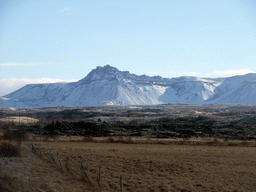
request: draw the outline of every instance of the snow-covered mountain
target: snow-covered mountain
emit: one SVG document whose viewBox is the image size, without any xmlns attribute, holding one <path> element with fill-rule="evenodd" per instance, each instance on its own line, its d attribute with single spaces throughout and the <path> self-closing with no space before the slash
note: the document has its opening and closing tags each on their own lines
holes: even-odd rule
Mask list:
<svg viewBox="0 0 256 192">
<path fill-rule="evenodd" d="M 3 97 L 0 97 L 0 107 L 4 108 L 13 107 L 26 107 L 23 103 L 17 100 Z"/>
<path fill-rule="evenodd" d="M 139 76 L 125 71 L 120 71 L 116 68 L 108 65 L 103 67 L 98 67 L 90 72 L 86 77 L 77 82 L 69 83 L 35 84 L 29 84 L 18 90 L 0 98 L 0 107 L 38 107 L 61 106 L 85 106 L 108 105 L 148 105 L 168 103 L 180 103 L 203 104 L 221 103 L 240 104 L 256 104 L 256 74 L 248 74 L 241 76 L 237 76 L 226 78 L 204 78 L 192 77 L 164 78 L 157 76 L 151 77 L 144 75 Z"/>
</svg>

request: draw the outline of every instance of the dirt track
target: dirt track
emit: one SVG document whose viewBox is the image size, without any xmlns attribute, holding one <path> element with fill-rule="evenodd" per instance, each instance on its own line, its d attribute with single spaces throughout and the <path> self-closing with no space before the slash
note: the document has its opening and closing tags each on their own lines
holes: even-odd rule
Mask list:
<svg viewBox="0 0 256 192">
<path fill-rule="evenodd" d="M 70 156 L 69 165 L 72 173 L 79 176 L 81 162 L 83 162 L 84 168 L 92 182 L 96 182 L 99 168 L 102 167 L 102 179 L 101 184 L 103 191 L 118 191 L 119 185 L 120 175 L 123 175 L 124 191 L 253 191 L 256 187 L 256 147 L 234 147 L 228 146 L 224 147 L 212 146 L 198 146 L 176 145 L 142 144 L 94 143 L 72 142 L 54 142 L 50 143 L 38 142 L 40 146 L 51 150 L 56 159 L 57 150 L 62 164 L 65 165 L 68 156 Z"/>
</svg>

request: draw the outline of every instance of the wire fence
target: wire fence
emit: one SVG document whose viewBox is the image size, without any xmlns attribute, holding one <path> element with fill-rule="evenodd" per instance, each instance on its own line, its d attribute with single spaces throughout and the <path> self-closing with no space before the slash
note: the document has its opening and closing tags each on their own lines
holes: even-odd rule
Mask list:
<svg viewBox="0 0 256 192">
<path fill-rule="evenodd" d="M 53 153 L 51 149 L 48 149 L 44 147 L 42 147 L 38 144 L 36 144 L 28 142 L 27 144 L 30 150 L 36 155 L 40 158 L 44 160 L 48 163 L 52 163 L 59 167 L 61 170 L 69 174 L 75 179 L 79 181 L 81 181 L 87 184 L 92 190 L 92 191 L 97 192 L 97 191 L 101 192 L 103 191 L 102 186 L 102 168 L 100 165 L 99 167 L 97 175 L 96 176 L 97 180 L 95 183 L 93 180 L 88 174 L 85 168 L 84 163 L 85 162 L 77 162 L 73 164 L 80 164 L 79 168 L 75 171 L 71 169 L 71 167 L 75 167 L 77 165 L 71 165 L 70 156 L 67 157 L 65 161 L 61 160 L 61 158 L 59 152 Z M 123 177 L 124 176 L 120 175 L 119 187 L 118 192 L 123 192 Z"/>
</svg>

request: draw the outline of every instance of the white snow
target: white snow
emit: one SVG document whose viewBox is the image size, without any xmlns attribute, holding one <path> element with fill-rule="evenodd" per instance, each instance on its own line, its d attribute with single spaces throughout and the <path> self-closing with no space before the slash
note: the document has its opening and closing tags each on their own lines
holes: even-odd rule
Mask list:
<svg viewBox="0 0 256 192">
<path fill-rule="evenodd" d="M 77 82 L 69 83 L 34 84 L 27 85 L 20 89 L 3 97 L 0 97 L 0 107 L 39 107 L 62 106 L 85 106 L 108 105 L 147 105 L 167 103 L 180 103 L 203 104 L 221 103 L 240 104 L 256 104 L 256 74 L 248 74 L 241 76 L 237 76 L 226 78 L 205 78 L 191 77 L 167 78 L 163 78 L 159 76 L 151 77 L 144 75 L 139 76 L 128 72 L 122 72 L 115 68 L 108 65 L 103 67 L 98 67 L 90 72 L 86 77 Z"/>
</svg>

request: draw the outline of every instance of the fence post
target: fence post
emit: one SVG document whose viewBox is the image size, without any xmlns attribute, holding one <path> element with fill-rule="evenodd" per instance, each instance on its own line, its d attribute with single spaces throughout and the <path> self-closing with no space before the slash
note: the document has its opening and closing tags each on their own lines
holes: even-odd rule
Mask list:
<svg viewBox="0 0 256 192">
<path fill-rule="evenodd" d="M 66 163 L 68 169 L 69 159 L 69 155 L 67 158 L 67 165 Z"/>
<path fill-rule="evenodd" d="M 81 162 L 81 172 L 83 172 L 83 162 Z"/>
<path fill-rule="evenodd" d="M 99 187 L 101 184 L 101 165 L 99 168 Z"/>
<path fill-rule="evenodd" d="M 122 186 L 123 184 L 122 175 L 120 175 L 120 192 L 122 192 Z"/>
</svg>

